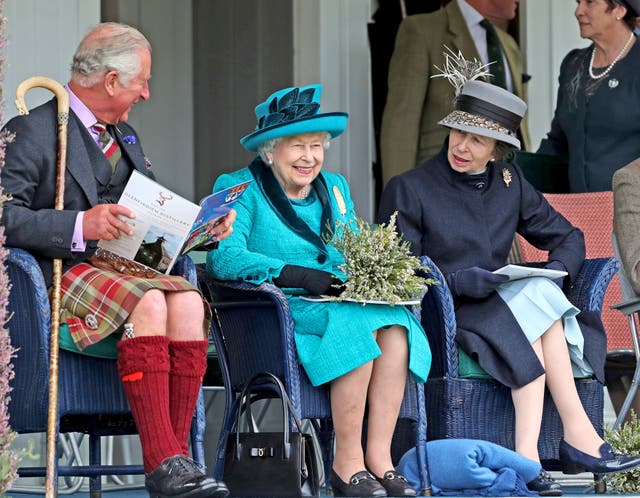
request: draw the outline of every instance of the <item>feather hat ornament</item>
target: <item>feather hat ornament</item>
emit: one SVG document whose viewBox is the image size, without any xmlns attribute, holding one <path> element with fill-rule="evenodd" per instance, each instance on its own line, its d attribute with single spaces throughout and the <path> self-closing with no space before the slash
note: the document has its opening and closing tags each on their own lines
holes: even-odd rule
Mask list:
<svg viewBox="0 0 640 498">
<path fill-rule="evenodd" d="M 444 58 L 444 67 L 441 68 L 435 65 L 433 66 L 441 73 L 432 75 L 431 78 L 440 77 L 444 77 L 455 87 L 455 95 L 458 96 L 466 82 L 479 79 L 485 79 L 491 75 L 488 68 L 493 62 L 485 64 L 476 59 L 470 60 L 465 59 L 464 55 L 460 50 L 456 53 L 445 45 Z"/>
<path fill-rule="evenodd" d="M 455 87 L 455 97 L 453 105 L 453 111 L 437 123 L 443 126 L 492 138 L 504 142 L 517 148 L 521 145 L 517 135 L 518 130 L 527 107 L 524 101 L 512 93 L 500 87 L 479 79 L 491 75 L 487 70 L 488 64 L 483 64 L 476 59 L 469 62 L 459 50 L 457 54 L 447 47 L 444 53 L 445 60 L 444 69 L 436 68 L 442 72 L 434 76 L 445 77 Z"/>
</svg>

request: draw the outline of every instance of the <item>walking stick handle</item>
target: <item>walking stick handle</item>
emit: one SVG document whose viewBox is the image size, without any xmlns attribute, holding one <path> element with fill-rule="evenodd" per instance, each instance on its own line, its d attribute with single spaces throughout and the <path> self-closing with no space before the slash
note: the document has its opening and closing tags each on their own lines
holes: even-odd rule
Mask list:
<svg viewBox="0 0 640 498">
<path fill-rule="evenodd" d="M 40 87 L 48 89 L 57 96 L 58 104 L 58 114 L 65 113 L 68 120 L 69 102 L 69 96 L 64 86 L 55 80 L 48 77 L 40 76 L 33 76 L 22 81 L 18 86 L 16 90 L 16 95 L 15 106 L 21 115 L 27 115 L 29 112 L 25 104 L 24 96 L 30 88 Z"/>
<path fill-rule="evenodd" d="M 51 295 L 51 318 L 49 372 L 49 398 L 47 426 L 46 467 L 45 494 L 46 498 L 54 498 L 57 494 L 56 449 L 57 443 L 58 413 L 59 343 L 60 308 L 61 296 L 62 261 L 59 257 L 53 260 L 53 281 Z M 24 115 L 28 114 L 24 99 L 25 93 L 30 89 L 36 87 L 46 88 L 54 93 L 57 99 L 57 114 L 58 138 L 55 204 L 55 210 L 62 210 L 64 206 L 64 199 L 69 108 L 69 95 L 66 89 L 58 82 L 50 78 L 41 76 L 34 76 L 23 81 L 17 86 L 15 104 L 20 114 Z"/>
<path fill-rule="evenodd" d="M 58 153 L 56 183 L 56 192 L 55 209 L 62 210 L 64 206 L 64 182 L 66 167 L 67 137 L 67 130 L 69 115 L 69 95 L 65 87 L 52 78 L 41 76 L 33 76 L 22 81 L 17 87 L 15 105 L 21 115 L 25 115 L 29 114 L 24 98 L 26 92 L 32 88 L 41 87 L 49 90 L 55 94 L 57 100 L 58 148 Z"/>
</svg>

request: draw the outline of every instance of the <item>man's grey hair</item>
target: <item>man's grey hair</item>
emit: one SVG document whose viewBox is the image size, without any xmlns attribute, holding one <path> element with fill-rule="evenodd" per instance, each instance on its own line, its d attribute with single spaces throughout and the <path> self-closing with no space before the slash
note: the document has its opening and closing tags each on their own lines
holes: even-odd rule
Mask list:
<svg viewBox="0 0 640 498">
<path fill-rule="evenodd" d="M 265 164 L 269 164 L 267 153 L 269 153 L 273 151 L 277 145 L 284 137 L 279 137 L 277 138 L 268 140 L 264 142 L 258 146 L 257 151 L 260 157 Z M 324 135 L 323 140 L 323 147 L 325 150 L 329 148 L 330 144 L 331 136 L 329 132 L 320 132 Z"/>
<path fill-rule="evenodd" d="M 151 52 L 151 45 L 144 35 L 134 28 L 124 24 L 108 22 L 97 25 L 91 30 L 80 43 L 73 57 L 71 68 L 71 79 L 80 86 L 88 88 L 99 82 L 100 78 L 110 71 L 117 71 L 120 83 L 127 88 L 133 78 L 140 74 L 141 68 L 140 53 L 146 50 Z"/>
</svg>

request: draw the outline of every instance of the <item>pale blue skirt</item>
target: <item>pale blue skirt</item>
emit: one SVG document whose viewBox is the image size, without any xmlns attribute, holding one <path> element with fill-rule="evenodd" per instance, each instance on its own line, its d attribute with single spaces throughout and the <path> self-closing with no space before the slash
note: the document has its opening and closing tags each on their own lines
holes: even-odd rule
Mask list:
<svg viewBox="0 0 640 498">
<path fill-rule="evenodd" d="M 534 342 L 557 320 L 562 318 L 563 324 L 574 376 L 576 378 L 590 377 L 594 372 L 584 356 L 584 339 L 575 316 L 581 311 L 571 303 L 560 288 L 552 281 L 543 277 L 529 277 L 503 284 L 498 287 L 497 292 L 508 306 L 530 343 Z"/>
</svg>

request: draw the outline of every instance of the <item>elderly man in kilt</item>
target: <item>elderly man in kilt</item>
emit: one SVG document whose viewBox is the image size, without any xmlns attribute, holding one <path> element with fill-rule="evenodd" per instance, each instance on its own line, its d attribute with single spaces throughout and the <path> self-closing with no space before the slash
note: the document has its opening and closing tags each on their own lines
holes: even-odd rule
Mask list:
<svg viewBox="0 0 640 498">
<path fill-rule="evenodd" d="M 99 347 L 103 357 L 111 346 L 141 440 L 147 488 L 152 497 L 193 498 L 228 495 L 225 484 L 205 475 L 195 462 L 188 458 L 188 433 L 206 364 L 209 309 L 198 290 L 181 277 L 156 274 L 153 278 L 122 267 L 112 268 L 93 258 L 98 239 L 110 240 L 132 232 L 125 220 L 135 214 L 117 202 L 133 169 L 153 178 L 150 161 L 145 156 L 137 134 L 126 122 L 131 106 L 150 97 L 148 82 L 151 75 L 151 47 L 146 38 L 131 26 L 113 23 L 103 23 L 93 28 L 81 42 L 73 58 L 70 81 L 67 86 L 70 99 L 65 197 L 63 210 L 54 210 L 57 138 L 56 98 L 31 111 L 30 115 L 13 118 L 4 128 L 16 136 L 6 149 L 6 165 L 1 172 L 3 189 L 13 197 L 4 204 L 5 243 L 30 251 L 38 261 L 48 285 L 52 283 L 52 259 L 61 258 L 63 262 L 61 310 L 67 338 L 82 353 L 90 354 Z M 230 235 L 235 212 L 218 229 L 220 239 Z"/>
</svg>

